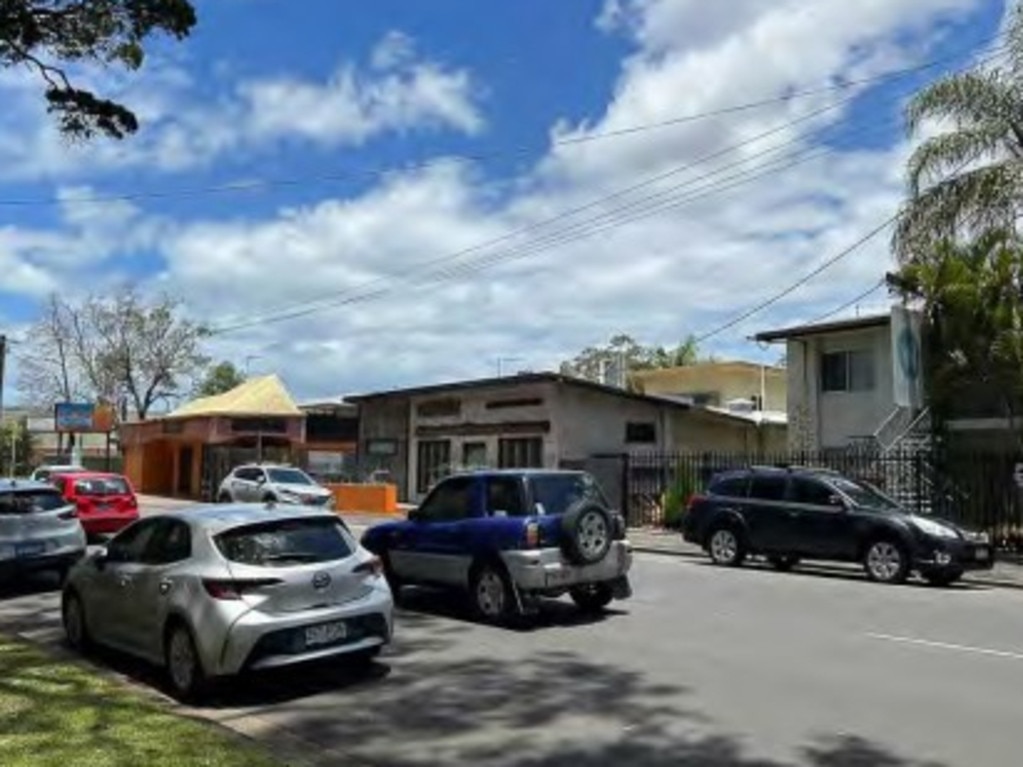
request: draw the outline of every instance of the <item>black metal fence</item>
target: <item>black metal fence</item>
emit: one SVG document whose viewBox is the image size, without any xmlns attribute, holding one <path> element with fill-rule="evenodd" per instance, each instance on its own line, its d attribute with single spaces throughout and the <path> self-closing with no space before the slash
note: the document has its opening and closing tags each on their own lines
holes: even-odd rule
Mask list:
<svg viewBox="0 0 1023 767">
<path fill-rule="evenodd" d="M 1023 491 L 1017 483 L 1016 468 L 1023 459 L 1004 453 L 971 453 L 915 449 L 887 452 L 844 450 L 766 455 L 715 453 L 651 453 L 593 456 L 584 467 L 596 476 L 613 504 L 622 510 L 631 526 L 677 526 L 691 495 L 704 490 L 712 477 L 722 471 L 758 465 L 781 466 L 806 466 L 827 468 L 873 484 L 914 513 L 938 515 L 972 528 L 988 531 L 1000 549 L 1023 552 Z"/>
</svg>

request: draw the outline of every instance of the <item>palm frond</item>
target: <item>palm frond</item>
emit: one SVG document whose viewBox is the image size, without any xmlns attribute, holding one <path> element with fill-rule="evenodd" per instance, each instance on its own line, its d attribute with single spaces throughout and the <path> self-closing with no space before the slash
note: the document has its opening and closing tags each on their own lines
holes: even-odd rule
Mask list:
<svg viewBox="0 0 1023 767">
<path fill-rule="evenodd" d="M 1019 99 L 1009 79 L 999 70 L 994 69 L 987 71 L 969 71 L 950 76 L 925 87 L 912 98 L 905 111 L 907 129 L 911 134 L 916 133 L 926 120 L 951 121 L 960 126 L 983 126 L 998 118 L 1011 119 L 1020 114 Z"/>
<path fill-rule="evenodd" d="M 1013 140 L 1009 126 L 992 122 L 975 128 L 943 134 L 924 141 L 912 154 L 907 165 L 907 180 L 910 192 L 913 197 L 920 195 L 922 190 L 974 161 L 987 157 L 1003 159 L 1006 154 L 1005 143 Z"/>
</svg>

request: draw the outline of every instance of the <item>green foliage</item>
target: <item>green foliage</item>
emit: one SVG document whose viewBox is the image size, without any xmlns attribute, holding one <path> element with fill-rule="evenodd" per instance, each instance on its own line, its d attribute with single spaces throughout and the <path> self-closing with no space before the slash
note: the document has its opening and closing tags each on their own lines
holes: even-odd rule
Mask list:
<svg viewBox="0 0 1023 767">
<path fill-rule="evenodd" d="M 233 389 L 245 382 L 245 376 L 231 361 L 223 361 L 210 368 L 195 391 L 198 396 L 206 397 L 224 393 Z"/>
<path fill-rule="evenodd" d="M 22 420 L 18 422 L 7 421 L 0 426 L 0 476 L 24 476 L 30 473 L 32 465 L 32 458 L 34 447 L 32 435 L 28 430 L 26 422 Z M 14 461 L 12 465 L 12 447 L 14 452 Z"/>
<path fill-rule="evenodd" d="M 611 338 L 607 344 L 584 349 L 571 360 L 561 364 L 561 373 L 591 380 L 600 380 L 602 372 L 622 359 L 625 363 L 626 372 L 674 367 L 694 364 L 700 360 L 699 349 L 695 336 L 690 335 L 678 346 L 667 348 L 660 346 L 644 346 L 627 334 L 619 334 Z"/>
<path fill-rule="evenodd" d="M 680 468 L 667 492 L 663 500 L 663 525 L 671 530 L 680 528 L 689 498 L 701 489 L 698 477 L 692 470 Z"/>
<path fill-rule="evenodd" d="M 928 326 L 929 345 L 928 386 L 933 406 L 939 410 L 953 408 L 959 403 L 981 399 L 994 400 L 1002 414 L 1011 417 L 1019 412 L 1023 395 L 1023 242 L 1011 232 L 992 230 L 966 245 L 947 241 L 936 246 L 927 257 L 911 262 L 889 277 L 889 284 L 905 298 L 922 303 Z"/>
<path fill-rule="evenodd" d="M 179 40 L 188 37 L 196 23 L 195 9 L 188 0 L 5 0 L 0 0 L 0 67 L 26 66 L 36 71 L 44 82 L 49 111 L 55 115 L 62 133 L 72 138 L 87 139 L 100 134 L 120 139 L 138 129 L 138 120 L 129 107 L 74 86 L 64 67 L 70 64 L 119 65 L 130 70 L 139 70 L 145 59 L 143 44 L 151 35 L 162 33 Z"/>
<path fill-rule="evenodd" d="M 912 134 L 931 122 L 952 127 L 923 141 L 909 160 L 907 171 L 909 195 L 896 228 L 893 243 L 901 263 L 927 258 L 936 245 L 945 240 L 968 239 L 988 231 L 1015 227 L 1023 194 L 1023 44 L 1023 5 L 1016 9 L 1006 32 L 1006 54 L 1000 65 L 954 74 L 925 88 L 915 95 L 906 110 L 907 126 Z"/>
</svg>

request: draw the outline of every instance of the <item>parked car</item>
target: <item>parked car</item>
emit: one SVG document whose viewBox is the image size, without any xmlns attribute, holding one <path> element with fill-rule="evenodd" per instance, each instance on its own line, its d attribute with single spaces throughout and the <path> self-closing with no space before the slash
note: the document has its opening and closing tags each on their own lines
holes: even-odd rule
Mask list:
<svg viewBox="0 0 1023 767">
<path fill-rule="evenodd" d="M 283 504 L 318 506 L 330 509 L 334 507 L 333 493 L 315 482 L 310 476 L 300 469 L 288 466 L 251 464 L 237 467 L 221 483 L 217 497 L 220 503 L 256 502 L 271 502 Z"/>
<path fill-rule="evenodd" d="M 68 503 L 51 484 L 28 480 L 0 480 L 0 577 L 5 578 L 25 572 L 48 570 L 55 571 L 63 582 L 69 570 L 86 553 L 86 536 L 77 518 L 74 506 Z"/>
<path fill-rule="evenodd" d="M 824 469 L 765 467 L 721 473 L 712 480 L 706 494 L 692 498 L 683 520 L 683 537 L 705 548 L 714 562 L 723 565 L 740 566 L 748 554 L 764 554 L 775 568 L 788 571 L 802 559 L 862 562 L 868 578 L 885 583 L 902 583 L 914 571 L 935 585 L 949 585 L 960 579 L 966 570 L 988 569 L 993 566 L 993 555 L 988 534 L 971 531 L 936 517 L 913 514 L 869 484 Z"/>
<path fill-rule="evenodd" d="M 106 548 L 86 559 L 71 571 L 63 592 L 62 613 L 68 643 L 83 650 L 95 641 L 166 667 L 172 692 L 183 699 L 198 697 L 209 679 L 335 656 L 366 662 L 377 654 L 392 636 L 392 598 L 379 559 L 362 548 L 335 514 L 305 507 L 260 507 L 235 505 L 198 507 L 144 518 L 117 535 Z"/>
<path fill-rule="evenodd" d="M 49 479 L 67 501 L 75 505 L 79 520 L 87 535 L 92 538 L 116 533 L 140 517 L 137 496 L 127 478 L 117 474 L 82 471 L 84 472 L 53 474 Z"/>
<path fill-rule="evenodd" d="M 393 590 L 412 584 L 454 588 L 467 592 L 477 616 L 497 624 L 534 608 L 538 597 L 556 597 L 568 593 L 582 609 L 601 610 L 615 598 L 624 599 L 632 594 L 627 574 L 633 559 L 621 516 L 611 511 L 596 481 L 587 473 L 570 471 L 514 470 L 478 472 L 451 476 L 440 481 L 417 509 L 409 512 L 408 520 L 378 525 L 367 530 L 362 539 L 363 546 L 380 556 Z"/>
<path fill-rule="evenodd" d="M 34 470 L 29 478 L 35 481 L 48 481 L 52 475 L 57 474 L 82 472 L 86 471 L 85 467 L 73 464 L 63 465 L 41 465 Z"/>
</svg>

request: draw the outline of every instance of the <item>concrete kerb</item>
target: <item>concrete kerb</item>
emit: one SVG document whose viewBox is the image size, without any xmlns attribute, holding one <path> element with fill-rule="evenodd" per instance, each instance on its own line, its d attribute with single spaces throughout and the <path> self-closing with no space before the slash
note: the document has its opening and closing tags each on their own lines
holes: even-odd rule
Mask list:
<svg viewBox="0 0 1023 767">
<path fill-rule="evenodd" d="M 670 556 L 688 559 L 706 559 L 706 553 L 696 548 L 682 548 L 670 545 L 662 546 L 640 542 L 630 537 L 630 542 L 634 552 Z M 1023 580 L 1004 579 L 980 574 L 968 574 L 963 578 L 963 583 L 1006 589 L 1023 590 Z M 824 564 L 820 566 L 826 569 L 828 565 Z"/>
</svg>

